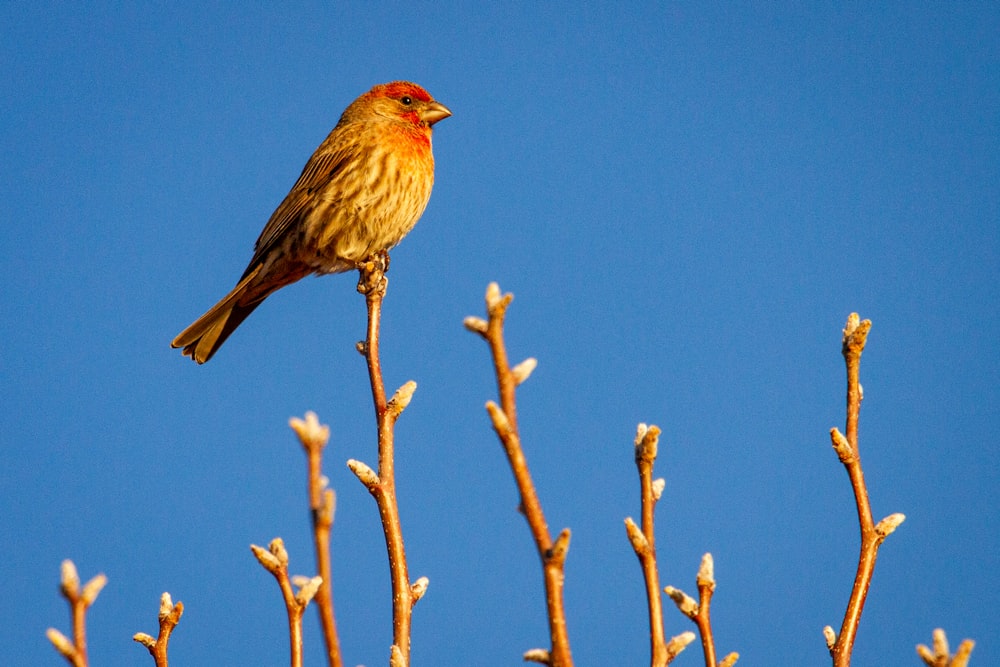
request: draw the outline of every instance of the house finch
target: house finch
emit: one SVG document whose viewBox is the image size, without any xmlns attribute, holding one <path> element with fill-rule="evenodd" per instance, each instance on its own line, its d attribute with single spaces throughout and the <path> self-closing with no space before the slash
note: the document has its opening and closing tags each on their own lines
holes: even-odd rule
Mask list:
<svg viewBox="0 0 1000 667">
<path fill-rule="evenodd" d="M 200 364 L 206 362 L 249 314 L 271 293 L 310 274 L 338 273 L 354 269 L 371 256 L 395 246 L 414 226 L 428 203 L 433 183 L 434 162 L 431 144 L 431 125 L 451 115 L 450 109 L 435 101 L 420 85 L 399 81 L 375 86 L 347 107 L 336 126 L 312 155 L 292 189 L 271 216 L 256 243 L 252 259 L 234 289 L 172 341 L 172 348 L 183 347 L 183 352 Z"/>
</svg>

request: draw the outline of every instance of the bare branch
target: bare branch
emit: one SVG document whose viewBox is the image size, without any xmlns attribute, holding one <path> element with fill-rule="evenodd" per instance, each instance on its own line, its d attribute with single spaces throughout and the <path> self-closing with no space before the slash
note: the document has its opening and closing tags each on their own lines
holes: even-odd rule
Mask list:
<svg viewBox="0 0 1000 667">
<path fill-rule="evenodd" d="M 556 667 L 569 667 L 573 664 L 568 636 L 563 598 L 564 568 L 571 532 L 565 528 L 553 542 L 522 448 L 517 419 L 516 387 L 527 380 L 538 362 L 530 358 L 511 369 L 503 335 L 503 325 L 506 311 L 513 298 L 512 294 L 501 294 L 499 286 L 491 282 L 486 291 L 487 320 L 468 316 L 464 321 L 465 328 L 482 336 L 490 347 L 499 394 L 499 405 L 490 400 L 486 405 L 493 427 L 507 456 L 521 499 L 520 506 L 528 524 L 542 563 L 545 586 L 551 649 L 532 649 L 524 654 L 524 659 Z"/>
</svg>

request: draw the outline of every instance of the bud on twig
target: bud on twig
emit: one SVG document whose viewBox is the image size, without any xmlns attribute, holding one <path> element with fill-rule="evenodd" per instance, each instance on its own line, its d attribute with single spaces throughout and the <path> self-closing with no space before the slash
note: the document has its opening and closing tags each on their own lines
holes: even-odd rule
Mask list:
<svg viewBox="0 0 1000 667">
<path fill-rule="evenodd" d="M 75 598 L 79 592 L 79 576 L 75 565 L 72 560 L 66 559 L 61 564 L 61 589 L 64 595 L 68 597 Z"/>
<path fill-rule="evenodd" d="M 649 548 L 649 544 L 647 538 L 631 517 L 625 518 L 625 524 L 628 538 L 636 554 L 640 556 L 648 552 Z"/>
<path fill-rule="evenodd" d="M 652 491 L 653 497 L 655 501 L 659 501 L 661 497 L 665 487 L 665 479 L 661 478 L 652 481 Z"/>
<path fill-rule="evenodd" d="M 289 419 L 289 425 L 296 433 L 302 445 L 307 449 L 314 447 L 322 448 L 326 445 L 329 439 L 329 426 L 320 424 L 316 413 L 312 411 L 307 411 L 304 419 L 293 417 Z"/>
<path fill-rule="evenodd" d="M 852 461 L 856 458 L 855 452 L 843 434 L 837 428 L 833 428 L 830 432 L 832 444 L 841 462 L 846 464 Z"/>
<path fill-rule="evenodd" d="M 498 303 L 501 298 L 501 294 L 499 286 L 497 282 L 492 282 L 488 284 L 486 292 L 485 298 L 488 309 L 490 309 Z"/>
<path fill-rule="evenodd" d="M 390 667 L 407 667 L 406 660 L 401 650 L 397 645 L 393 644 L 391 647 L 390 663 Z"/>
<path fill-rule="evenodd" d="M 655 461 L 658 453 L 658 440 L 661 433 L 661 429 L 654 425 L 647 426 L 644 424 L 640 424 L 637 430 L 637 436 L 635 442 L 635 458 L 637 462 L 642 461 L 646 461 L 650 462 Z"/>
<path fill-rule="evenodd" d="M 671 638 L 666 645 L 666 653 L 669 661 L 675 657 L 697 638 L 695 632 L 687 631 Z"/>
<path fill-rule="evenodd" d="M 139 632 L 133 635 L 133 640 L 141 644 L 150 650 L 154 650 L 156 643 L 156 639 L 147 633 Z"/>
<path fill-rule="evenodd" d="M 473 316 L 468 316 L 462 321 L 465 328 L 471 332 L 480 334 L 481 335 L 486 335 L 488 328 L 488 323 L 481 318 Z"/>
<path fill-rule="evenodd" d="M 296 601 L 300 606 L 305 607 L 313 598 L 323 583 L 323 579 L 319 575 L 306 580 L 300 587 L 295 596 Z"/>
<path fill-rule="evenodd" d="M 392 396 L 387 405 L 387 410 L 394 418 L 398 417 L 409 404 L 415 391 L 417 384 L 411 380 L 402 385 Z"/>
<path fill-rule="evenodd" d="M 264 548 L 257 545 L 251 544 L 251 549 L 254 555 L 264 568 L 273 573 L 281 568 L 282 564 L 271 552 Z"/>
<path fill-rule="evenodd" d="M 429 578 L 425 576 L 418 579 L 411 585 L 411 595 L 412 593 L 414 603 L 418 601 L 423 597 L 427 590 L 429 585 Z"/>
<path fill-rule="evenodd" d="M 54 628 L 49 628 L 46 632 L 46 636 L 60 654 L 67 658 L 71 659 L 76 655 L 76 650 L 72 642 L 64 635 L 59 631 Z"/>
<path fill-rule="evenodd" d="M 102 572 L 89 580 L 83 587 L 81 594 L 81 599 L 85 606 L 91 606 L 101 591 L 106 585 L 108 581 L 107 577 Z"/>
<path fill-rule="evenodd" d="M 522 657 L 524 662 L 534 662 L 546 665 L 549 665 L 551 660 L 550 652 L 548 650 L 540 648 L 534 648 L 536 649 L 531 649 L 525 652 Z"/>
<path fill-rule="evenodd" d="M 161 596 L 158 618 L 162 620 L 169 616 L 173 610 L 174 606 L 169 592 L 164 592 Z"/>
<path fill-rule="evenodd" d="M 894 513 L 884 518 L 876 524 L 875 531 L 880 537 L 884 538 L 893 532 L 900 525 L 905 521 L 905 515 L 901 513 Z"/>
<path fill-rule="evenodd" d="M 505 412 L 493 401 L 491 400 L 486 403 L 486 408 L 493 424 L 494 428 L 501 437 L 510 432 L 510 423 Z"/>
<path fill-rule="evenodd" d="M 832 627 L 828 625 L 823 628 L 823 633 L 828 649 L 833 649 L 836 643 L 837 639 L 836 633 Z"/>
<path fill-rule="evenodd" d="M 737 662 L 739 658 L 739 654 L 736 652 L 732 652 L 726 656 L 723 660 L 719 662 L 719 667 L 732 667 Z"/>
<path fill-rule="evenodd" d="M 376 487 L 381 482 L 374 470 L 364 463 L 357 460 L 351 459 L 347 461 L 347 465 L 351 471 L 355 474 L 364 485 L 370 489 Z"/>
<path fill-rule="evenodd" d="M 528 358 L 523 361 L 510 370 L 511 372 L 516 384 L 519 385 L 526 381 L 530 376 L 537 366 L 537 359 L 533 358 Z"/>
<path fill-rule="evenodd" d="M 703 557 L 696 578 L 696 582 L 699 587 L 706 586 L 713 590 L 715 589 L 714 568 L 714 560 L 711 553 L 706 553 Z"/>
<path fill-rule="evenodd" d="M 698 603 L 691 597 L 682 591 L 671 586 L 665 586 L 664 592 L 675 604 L 681 612 L 690 618 L 696 618 L 698 611 Z"/>
</svg>

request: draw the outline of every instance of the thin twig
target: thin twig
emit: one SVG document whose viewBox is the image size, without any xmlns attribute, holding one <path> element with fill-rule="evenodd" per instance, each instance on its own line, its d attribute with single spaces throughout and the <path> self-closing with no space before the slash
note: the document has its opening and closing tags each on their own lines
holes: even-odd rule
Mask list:
<svg viewBox="0 0 1000 667">
<path fill-rule="evenodd" d="M 315 413 L 307 412 L 304 420 L 292 418 L 289 425 L 295 430 L 307 456 L 308 489 L 318 574 L 322 579 L 322 583 L 314 598 L 323 634 L 329 667 L 342 667 L 342 659 L 335 619 L 333 603 L 330 538 L 335 508 L 335 495 L 333 490 L 326 487 L 325 479 L 322 473 L 322 453 L 329 439 L 329 426 L 320 425 Z"/>
<path fill-rule="evenodd" d="M 107 577 L 102 573 L 94 577 L 81 587 L 77 570 L 73 562 L 67 559 L 63 561 L 61 568 L 61 582 L 60 591 L 69 604 L 73 639 L 71 640 L 54 628 L 49 628 L 46 633 L 47 637 L 61 655 L 74 667 L 88 667 L 86 631 L 86 611 L 93 603 L 107 582 Z"/>
<path fill-rule="evenodd" d="M 921 644 L 916 647 L 918 655 L 929 667 L 967 667 L 975 642 L 970 639 L 963 640 L 955 654 L 951 655 L 946 634 L 943 629 L 939 628 L 933 631 L 933 649 Z"/>
<path fill-rule="evenodd" d="M 389 259 L 386 252 L 372 258 L 361 267 L 358 291 L 366 296 L 368 319 L 366 340 L 358 345 L 358 349 L 365 356 L 370 380 L 378 434 L 378 472 L 373 471 L 360 461 L 349 461 L 348 465 L 366 487 L 375 500 L 379 511 L 389 560 L 393 605 L 393 633 L 394 659 L 409 664 L 412 614 L 413 607 L 426 589 L 426 578 L 410 583 L 396 493 L 394 466 L 394 426 L 417 386 L 412 381 L 405 384 L 387 401 L 379 356 L 379 341 L 381 308 L 388 282 L 385 274 Z"/>
<path fill-rule="evenodd" d="M 256 545 L 251 545 L 251 550 L 262 566 L 274 576 L 282 593 L 288 617 L 291 667 L 302 667 L 302 651 L 303 647 L 301 619 L 305 609 L 318 590 L 322 582 L 321 577 L 305 578 L 298 582 L 299 588 L 298 592 L 294 591 L 292 582 L 288 574 L 288 554 L 280 537 L 276 538 L 269 543 L 267 550 Z"/>
<path fill-rule="evenodd" d="M 706 667 L 730 667 L 735 664 L 739 657 L 739 653 L 733 652 L 729 654 L 721 661 L 716 664 L 716 650 L 710 617 L 710 604 L 716 585 L 714 574 L 714 559 L 710 553 L 706 553 L 703 557 L 697 574 L 696 581 L 699 597 L 697 601 L 678 589 L 668 585 L 664 590 L 666 594 L 672 599 L 680 611 L 694 622 L 698 628 Z"/>
<path fill-rule="evenodd" d="M 640 424 L 637 430 L 634 452 L 640 482 L 641 528 L 629 517 L 625 520 L 627 533 L 642 569 L 646 590 L 650 635 L 650 667 L 661 667 L 668 663 L 662 606 L 655 542 L 654 513 L 656 503 L 663 491 L 663 480 L 653 480 L 653 467 L 657 454 L 659 436 L 661 432 L 658 427 Z"/>
<path fill-rule="evenodd" d="M 829 627 L 824 630 L 834 667 L 849 667 L 861 616 L 873 574 L 879 547 L 884 540 L 905 518 L 903 514 L 893 514 L 874 524 L 858 448 L 858 424 L 863 392 L 859 380 L 860 359 L 872 324 L 869 320 L 861 321 L 857 313 L 851 313 L 843 333 L 842 352 L 845 359 L 847 375 L 846 437 L 835 428 L 831 430 L 831 439 L 835 450 L 848 473 L 856 503 L 861 536 L 861 543 L 857 571 L 839 636 Z"/>
<path fill-rule="evenodd" d="M 154 638 L 146 633 L 137 633 L 133 636 L 133 640 L 144 645 L 152 656 L 156 667 L 168 667 L 168 647 L 169 639 L 174 629 L 178 624 L 183 612 L 183 603 L 179 601 L 174 604 L 169 593 L 165 592 L 161 595 L 160 607 L 158 616 L 159 624 L 158 638 Z"/>
<path fill-rule="evenodd" d="M 513 368 L 509 365 L 503 334 L 503 323 L 507 308 L 513 298 L 512 294 L 501 295 L 499 286 L 492 282 L 487 289 L 486 298 L 488 321 L 473 317 L 466 318 L 464 323 L 467 329 L 481 335 L 490 346 L 498 388 L 500 406 L 490 400 L 486 405 L 494 429 L 505 451 L 519 491 L 521 500 L 520 508 L 527 521 L 542 563 L 551 643 L 551 650 L 534 649 L 524 653 L 524 659 L 547 664 L 551 667 L 568 667 L 573 664 L 568 636 L 563 598 L 564 569 L 570 538 L 570 529 L 564 529 L 554 541 L 551 536 L 523 452 L 518 428 L 515 389 L 529 377 L 536 364 L 535 359 L 528 359 Z"/>
</svg>

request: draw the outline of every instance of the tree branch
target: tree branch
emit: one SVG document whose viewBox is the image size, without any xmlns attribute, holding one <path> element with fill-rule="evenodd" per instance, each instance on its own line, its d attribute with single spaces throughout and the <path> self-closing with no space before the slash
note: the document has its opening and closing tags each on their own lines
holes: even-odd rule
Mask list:
<svg viewBox="0 0 1000 667">
<path fill-rule="evenodd" d="M 314 548 L 316 555 L 318 576 L 322 578 L 322 583 L 314 598 L 323 634 L 329 667 L 342 667 L 342 662 L 333 604 L 330 538 L 335 510 L 335 492 L 326 487 L 326 479 L 322 474 L 322 453 L 329 439 L 329 426 L 320 425 L 315 413 L 307 411 L 304 421 L 293 417 L 289 423 L 299 438 L 307 457 L 307 481 L 313 531 Z"/>
<path fill-rule="evenodd" d="M 152 656 L 156 667 L 168 667 L 168 645 L 170 636 L 177 625 L 183 612 L 183 602 L 174 604 L 169 593 L 164 592 L 161 597 L 160 607 L 158 616 L 159 624 L 158 638 L 154 638 L 146 633 L 137 633 L 133 636 L 133 640 L 144 645 Z"/>
<path fill-rule="evenodd" d="M 73 640 L 71 640 L 54 628 L 49 628 L 46 633 L 47 637 L 61 655 L 74 667 L 88 667 L 86 631 L 86 611 L 93 603 L 107 582 L 107 577 L 102 573 L 92 578 L 81 588 L 78 574 L 74 563 L 67 559 L 62 562 L 60 591 L 69 604 L 70 608 Z"/>
<path fill-rule="evenodd" d="M 861 321 L 857 313 L 851 313 L 843 330 L 842 353 L 845 359 L 847 380 L 846 437 L 835 428 L 831 430 L 832 444 L 849 477 L 855 498 L 861 536 L 861 543 L 857 571 L 839 636 L 828 626 L 823 630 L 835 667 L 849 667 L 861 615 L 873 574 L 879 546 L 884 540 L 906 518 L 901 514 L 893 514 L 874 524 L 858 448 L 858 424 L 863 392 L 859 379 L 860 360 L 871 325 L 870 320 Z"/>
<path fill-rule="evenodd" d="M 385 274 L 390 260 L 386 252 L 373 257 L 360 267 L 359 292 L 365 295 L 368 315 L 367 338 L 357 347 L 366 359 L 371 386 L 376 419 L 378 440 L 378 472 L 359 461 L 349 461 L 348 465 L 366 487 L 375 500 L 379 511 L 388 554 L 392 592 L 393 624 L 393 659 L 409 665 L 412 615 L 413 607 L 427 589 L 427 578 L 410 583 L 396 493 L 394 469 L 394 428 L 396 421 L 411 399 L 417 384 L 411 381 L 405 384 L 387 401 L 379 356 L 379 341 L 381 308 L 388 282 Z"/>
<path fill-rule="evenodd" d="M 490 347 L 501 405 L 489 400 L 486 405 L 494 429 L 505 451 L 519 491 L 521 500 L 520 508 L 527 521 L 542 563 L 551 646 L 551 650 L 533 649 L 524 654 L 524 659 L 557 667 L 569 667 L 573 664 L 568 636 L 563 598 L 565 560 L 570 543 L 570 530 L 565 528 L 553 542 L 524 456 L 517 422 L 516 387 L 527 379 L 538 363 L 533 359 L 528 359 L 511 369 L 503 336 L 503 324 L 507 308 L 513 299 L 512 293 L 501 296 L 499 286 L 492 282 L 485 291 L 488 321 L 471 316 L 463 321 L 467 329 L 482 336 Z"/>
</svg>

